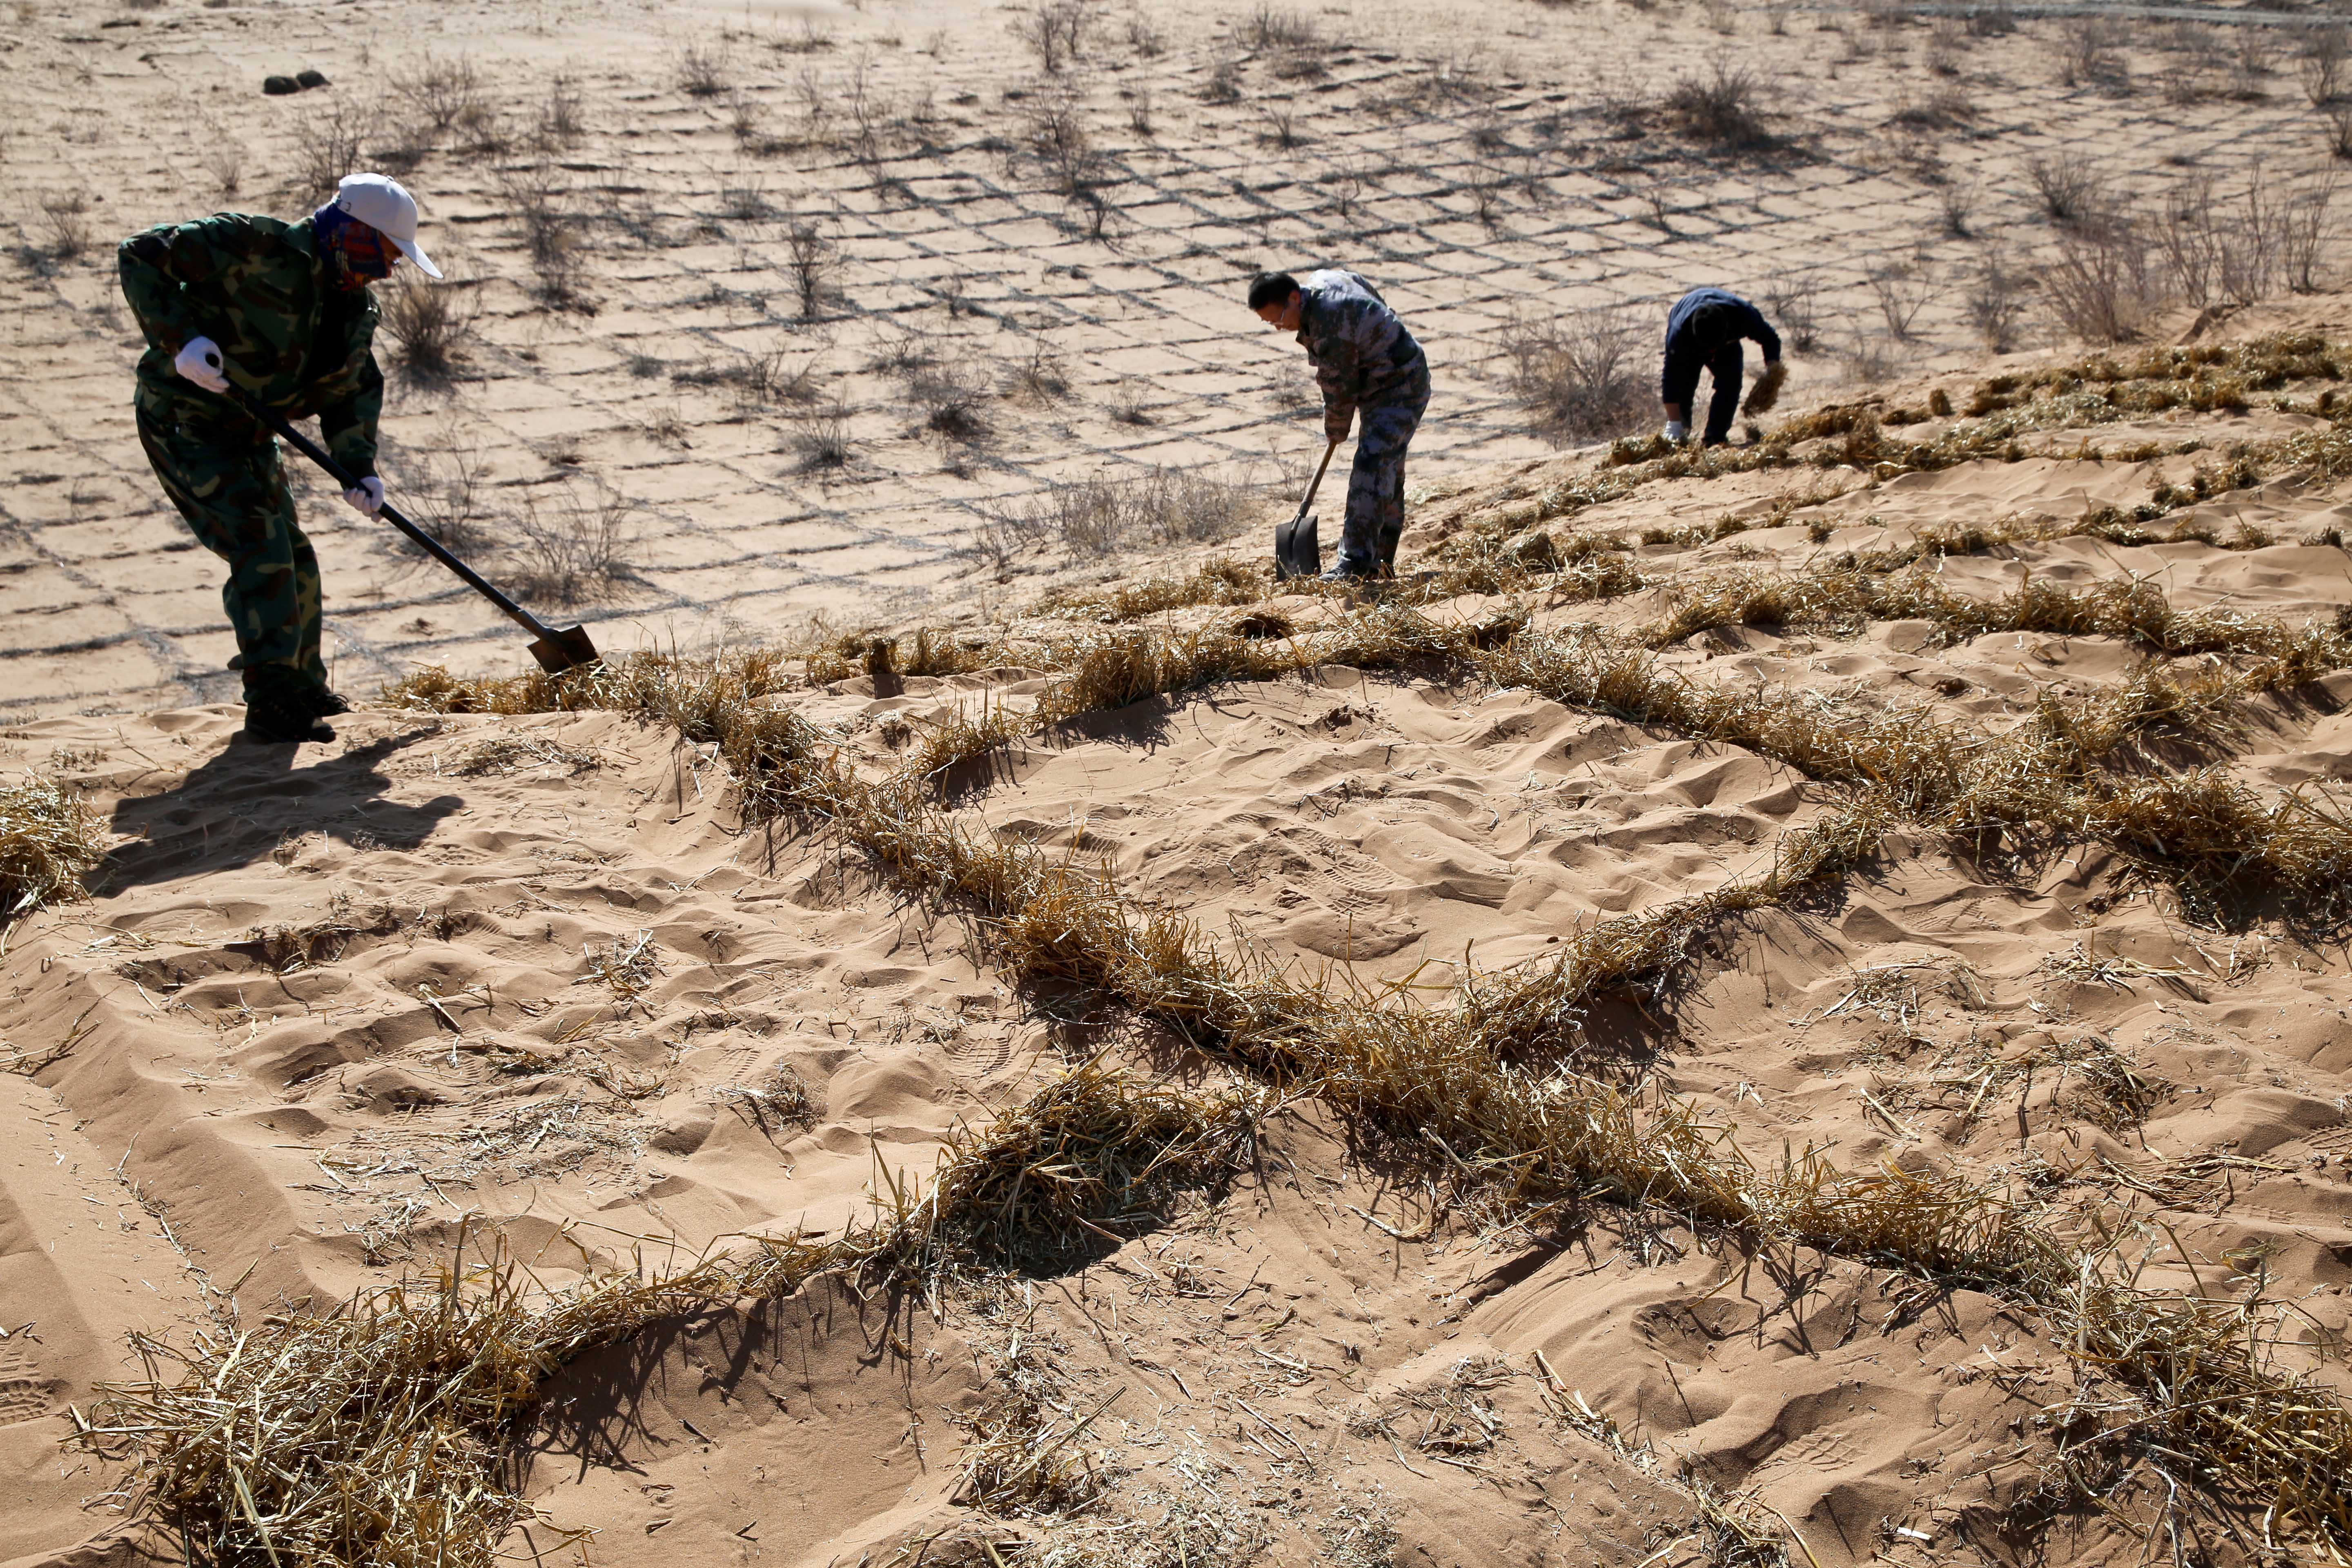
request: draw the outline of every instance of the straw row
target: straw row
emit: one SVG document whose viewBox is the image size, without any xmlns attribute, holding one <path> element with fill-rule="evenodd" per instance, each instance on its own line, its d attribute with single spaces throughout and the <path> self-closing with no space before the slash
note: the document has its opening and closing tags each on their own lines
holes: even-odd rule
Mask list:
<svg viewBox="0 0 2352 1568">
<path fill-rule="evenodd" d="M 1963 405 L 1968 418 L 1928 441 L 1908 441 L 1886 434 L 1894 415 L 1871 405 L 1835 405 L 1785 420 L 1751 447 L 1690 449 L 1654 437 L 1621 439 L 1602 466 L 1546 489 L 1531 508 L 1510 513 L 1505 527 L 1572 515 L 1633 494 L 1650 484 L 1682 478 L 1710 478 L 1799 465 L 1861 468 L 1878 480 L 1914 471 L 1937 471 L 1989 458 L 2012 460 L 2024 455 L 2017 438 L 2026 434 L 2104 425 L 2177 407 L 2235 412 L 2258 393 L 2274 393 L 2294 381 L 2347 379 L 2347 361 L 2339 346 L 2310 333 L 2286 331 L 2237 344 L 2154 351 L 2126 360 L 2103 355 L 2040 372 L 2000 376 L 1977 385 Z M 2301 467 L 2338 473 L 2352 456 L 2352 434 L 2336 428 L 2235 447 L 2221 488 L 2242 488 L 2263 473 Z M 2307 411 L 2328 416 L 2349 411 L 2324 392 Z M 1793 449 L 1808 441 L 1821 444 L 1801 459 Z"/>
<path fill-rule="evenodd" d="M 866 785 L 835 756 L 812 744 L 756 785 L 766 810 L 821 818 L 918 890 L 965 902 L 981 919 L 992 955 L 1025 986 L 1085 986 L 1213 1052 L 1320 1096 L 1392 1155 L 1418 1151 L 1470 1194 L 1525 1217 L 1598 1199 L 1668 1213 L 1746 1247 L 1801 1246 L 2000 1295 L 2040 1310 L 2074 1356 L 2134 1394 L 2133 1414 L 2116 1439 L 2137 1452 L 2159 1431 L 2167 1451 L 2189 1456 L 2187 1480 L 2237 1508 L 2278 1503 L 2269 1521 L 2274 1533 L 2352 1543 L 2352 1418 L 2325 1392 L 2268 1370 L 2242 1305 L 2147 1295 L 2116 1278 L 2109 1258 L 2072 1252 L 2042 1213 L 2004 1192 L 1892 1168 L 1863 1176 L 1841 1174 L 1811 1152 L 1759 1167 L 1690 1103 L 1662 1096 L 1650 1105 L 1589 1076 L 1520 1063 L 1591 994 L 1579 985 L 1643 962 L 1669 962 L 1696 922 L 1767 902 L 1872 850 L 1878 836 L 1864 802 L 1784 841 L 1771 874 L 1617 928 L 1616 951 L 1588 942 L 1559 966 L 1465 980 L 1454 1008 L 1424 1011 L 1391 999 L 1340 999 L 1258 959 L 1226 955 L 1187 922 L 1123 899 L 1108 877 L 1025 847 L 980 843 L 895 783 Z"/>
<path fill-rule="evenodd" d="M 952 1133 L 931 1181 L 877 1168 L 877 1214 L 839 1235 L 763 1237 L 747 1258 L 707 1258 L 678 1273 L 596 1276 L 567 1289 L 543 1290 L 499 1247 L 469 1263 L 463 1225 L 452 1263 L 433 1278 L 362 1292 L 334 1313 L 270 1316 L 256 1328 L 200 1334 L 187 1346 L 138 1336 L 147 1378 L 115 1386 L 77 1429 L 80 1443 L 112 1458 L 134 1460 L 142 1504 L 181 1534 L 191 1557 L 227 1568 L 489 1568 L 503 1533 L 533 1515 L 506 1447 L 536 1408 L 548 1378 L 569 1359 L 667 1319 L 751 1296 L 784 1296 L 826 1276 L 846 1276 L 862 1289 L 898 1288 L 936 1300 L 942 1282 L 973 1270 L 1059 1266 L 1167 1218 L 1184 1194 L 1218 1185 L 1238 1169 L 1268 1100 L 1262 1091 L 1207 1091 L 1139 1080 L 1090 1061 L 986 1125 Z"/>
</svg>

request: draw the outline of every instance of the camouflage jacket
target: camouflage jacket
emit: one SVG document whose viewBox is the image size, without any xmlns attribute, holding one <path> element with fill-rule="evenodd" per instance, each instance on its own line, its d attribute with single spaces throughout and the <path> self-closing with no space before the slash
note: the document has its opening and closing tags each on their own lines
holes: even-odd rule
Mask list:
<svg viewBox="0 0 2352 1568">
<path fill-rule="evenodd" d="M 1324 399 L 1327 437 L 1336 441 L 1345 437 L 1357 407 L 1427 393 L 1428 366 L 1421 346 L 1369 281 L 1351 271 L 1327 269 L 1309 273 L 1300 283 L 1304 309 L 1297 341 L 1308 351 Z"/>
<path fill-rule="evenodd" d="M 167 397 L 201 400 L 207 412 L 222 413 L 222 400 L 177 376 L 172 362 L 189 338 L 210 336 L 223 351 L 233 382 L 290 420 L 317 415 L 327 450 L 356 476 L 373 474 L 383 383 L 371 347 L 378 310 L 365 289 L 338 289 L 318 253 L 312 223 L 225 213 L 203 219 L 150 228 L 123 240 L 117 254 L 122 290 L 150 344 L 137 369 L 142 384 Z"/>
</svg>

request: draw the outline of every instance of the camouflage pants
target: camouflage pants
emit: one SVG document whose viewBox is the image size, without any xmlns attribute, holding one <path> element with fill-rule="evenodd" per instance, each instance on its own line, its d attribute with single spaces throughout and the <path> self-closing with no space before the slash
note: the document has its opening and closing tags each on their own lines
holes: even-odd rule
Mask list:
<svg viewBox="0 0 2352 1568">
<path fill-rule="evenodd" d="M 240 411 L 212 398 L 163 392 L 142 383 L 133 404 L 141 442 L 163 489 L 202 544 L 229 564 L 222 600 L 240 650 L 229 667 L 244 671 L 247 689 L 279 681 L 322 686 L 320 579 L 313 549 L 299 526 L 274 437 Z"/>
<path fill-rule="evenodd" d="M 1404 522 L 1404 478 L 1406 451 L 1427 404 L 1431 388 L 1424 378 L 1394 399 L 1359 408 L 1357 443 L 1347 498 L 1344 527 L 1337 566 L 1344 571 L 1364 573 L 1391 564 Z"/>
</svg>

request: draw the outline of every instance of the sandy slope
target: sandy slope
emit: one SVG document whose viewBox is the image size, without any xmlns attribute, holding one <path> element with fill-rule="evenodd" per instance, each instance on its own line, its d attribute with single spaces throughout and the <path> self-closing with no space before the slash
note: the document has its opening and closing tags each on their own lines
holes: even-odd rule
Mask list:
<svg viewBox="0 0 2352 1568">
<path fill-rule="evenodd" d="M 1478 462 L 1543 452 L 1506 388 L 1505 337 L 1515 316 L 1622 304 L 1652 341 L 1664 303 L 1702 280 L 1775 298 L 1785 326 L 1809 313 L 1790 396 L 1977 354 L 1967 303 L 1988 255 L 2029 279 L 2059 240 L 2028 165 L 2054 156 L 2087 158 L 2137 214 L 2206 177 L 2229 202 L 2258 163 L 2281 198 L 2325 174 L 2327 129 L 2281 48 L 2239 74 L 2240 46 L 2276 41 L 2273 27 L 2140 26 L 2116 52 L 2125 74 L 2068 79 L 2060 21 L 1969 29 L 1897 13 L 1374 0 L 1306 9 L 1318 47 L 1252 41 L 1251 6 L 1104 6 L 1077 67 L 1048 74 L 1013 36 L 1027 10 L 915 0 L 635 5 L 26 0 L 0 16 L 10 91 L 0 126 L 0 657 L 26 674 L 0 697 L 0 713 L 138 712 L 233 698 L 215 573 L 147 475 L 128 410 L 136 338 L 111 276 L 112 242 L 135 227 L 230 206 L 290 216 L 310 204 L 301 172 L 338 126 L 415 187 L 473 325 L 454 378 L 395 374 L 384 420 L 393 493 L 462 527 L 496 572 L 547 601 L 557 575 L 526 531 L 613 505 L 630 536 L 581 606 L 608 647 L 793 631 L 809 622 L 990 614 L 1031 596 L 1034 574 L 1126 570 L 1023 529 L 1005 555 L 975 531 L 1058 482 L 1174 464 L 1295 488 L 1318 430 L 1299 355 L 1241 312 L 1240 283 L 1258 265 L 1351 265 L 1376 278 L 1431 350 L 1439 399 L 1414 447 L 1415 484 L 1449 482 Z M 344 683 L 362 691 L 423 660 L 498 668 L 509 628 L 493 612 L 303 478 L 302 512 L 326 563 L 330 653 Z M 1659 106 L 1677 79 L 1752 68 L 1773 142 L 1740 153 L 1672 129 Z M 924 353 L 975 387 L 979 438 L 939 440 L 903 367 Z M 439 61 L 478 72 L 481 114 L 438 132 L 394 85 Z M 1057 108 L 1076 116 L 1108 222 L 1097 233 L 1038 140 Z M 530 199 L 575 247 L 580 275 L 552 295 L 525 233 Z M 830 295 L 804 311 L 790 255 L 796 224 L 831 247 Z M 803 437 L 837 403 L 851 446 L 844 466 L 807 466 Z M 289 99 L 261 96 L 262 78 L 311 67 L 334 85 Z M 559 83 L 576 97 L 577 133 L 540 134 Z"/>
<path fill-rule="evenodd" d="M 923 1171 L 944 1132 L 1098 1049 L 1153 1068 L 1171 1058 L 1109 1014 L 1007 991 L 954 915 L 907 899 L 830 841 L 740 830 L 730 784 L 707 752 L 614 714 L 458 719 L 366 711 L 293 754 L 233 743 L 234 709 L 35 721 L 0 737 L 0 766 L 55 770 L 89 788 L 121 837 L 95 899 L 24 921 L 0 961 L 13 1050 L 65 1055 L 9 1085 L 0 1354 L 7 1459 L 24 1489 L 0 1549 L 42 1561 L 109 1521 L 96 1470 L 56 1457 L 57 1412 L 125 1367 L 124 1333 L 194 1321 L 210 1301 L 320 1303 L 439 1256 L 464 1216 L 553 1279 L 794 1226 L 829 1234 L 870 1201 L 878 1169 Z M 1322 1107 L 1281 1111 L 1233 1193 L 1073 1272 L 929 1313 L 836 1289 L 677 1322 L 573 1364 L 552 1385 L 530 1472 L 551 1528 L 593 1527 L 607 1562 L 882 1563 L 941 1532 L 982 1532 L 1139 1562 L 1644 1563 L 1691 1521 L 1677 1467 L 1756 1496 L 1819 1563 L 2009 1560 L 2043 1410 L 2075 1377 L 2032 1314 L 1832 1258 L 1743 1258 L 1606 1208 L 1533 1230 L 1445 1213 L 1348 1152 Z M 2137 1204 L 2187 1249 L 2147 1279 L 2292 1300 L 2312 1349 L 2352 1330 L 2352 1023 L 2342 953 L 2278 924 L 2200 928 L 2096 848 L 2006 872 L 1916 833 L 1822 901 L 1741 917 L 1664 994 L 1609 1000 L 1585 1021 L 1580 1059 L 1701 1103 L 1757 1159 L 1811 1146 L 1838 1164 L 2015 1178 L 2064 1202 Z M 1767 757 L 1529 697 L 1333 667 L 1083 718 L 958 779 L 958 809 L 1000 835 L 1108 858 L 1129 892 L 1336 985 L 1427 984 L 1543 953 L 1568 931 L 1749 874 L 1834 794 Z M 1999 731 L 2045 693 L 2112 685 L 2144 657 L 2106 638 L 2000 634 L 1940 643 L 1923 622 L 1884 622 L 1849 637 L 1726 627 L 1664 651 L 1696 680 L 1801 688 L 1848 716 L 1906 705 Z M 2256 550 L 2063 540 L 1943 561 L 1956 589 L 2157 575 L 2176 599 L 2300 616 L 2352 603 L 2342 549 L 2294 542 L 2346 515 L 2336 489 L 2285 479 L 2203 503 L 2283 541 Z M 1645 570 L 1761 569 L 1903 539 L 1912 524 L 2139 500 L 2158 478 L 2147 464 L 2098 462 L 2053 455 L 1897 479 L 1708 545 L 1641 545 Z M 954 1500 L 962 1417 L 1020 1376 L 1046 1377 L 1071 1411 L 1118 1395 L 1097 1426 L 1110 1498 L 1089 1514 L 982 1526 Z M 876 687 L 864 676 L 789 699 L 860 756 L 887 763 L 906 725 L 1035 699 L 1043 679 L 1016 670 Z M 2271 790 L 2346 778 L 2351 677 L 2246 703 L 2228 765 Z M 1627 534 L 1766 506 L 1806 472 L 1662 484 L 1577 521 Z M 1664 606 L 1656 588 L 1603 604 L 1535 605 L 1538 626 L 1644 625 Z M 2051 1562 L 2127 1561 L 2140 1542 L 2079 1519 L 2042 1536 Z M 1432 538 L 1544 478 L 1486 480 L 1424 514 Z M 1664 1463 L 1654 1474 L 1560 1417 L 1575 1394 Z M 2093 1063 L 2126 1064 L 2146 1092 L 2126 1103 Z M 2166 427 L 2258 433 L 2262 416 Z M 1328 602 L 1276 604 L 1310 625 Z"/>
</svg>

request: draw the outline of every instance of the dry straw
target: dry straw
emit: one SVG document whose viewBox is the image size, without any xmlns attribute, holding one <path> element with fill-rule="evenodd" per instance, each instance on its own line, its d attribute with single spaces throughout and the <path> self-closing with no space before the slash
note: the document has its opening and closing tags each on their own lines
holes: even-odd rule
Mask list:
<svg viewBox="0 0 2352 1568">
<path fill-rule="evenodd" d="M 83 895 L 83 875 L 104 859 L 105 851 L 100 824 L 79 795 L 54 780 L 31 775 L 15 784 L 0 784 L 0 926 L 45 904 L 78 898 Z"/>
<path fill-rule="evenodd" d="M 937 1303 L 941 1284 L 973 1268 L 1055 1267 L 1169 1218 L 1185 1193 L 1219 1184 L 1238 1168 L 1268 1101 L 1262 1092 L 1205 1090 L 1142 1081 L 1089 1061 L 985 1126 L 952 1134 L 931 1183 L 877 1167 L 877 1215 L 836 1237 L 763 1237 L 746 1259 L 706 1259 L 675 1274 L 608 1275 L 547 1291 L 499 1247 L 469 1263 L 463 1225 L 452 1264 L 429 1279 L 362 1291 L 333 1313 L 271 1315 L 252 1330 L 222 1329 L 179 1345 L 140 1335 L 146 1379 L 112 1387 L 88 1418 L 76 1414 L 79 1441 L 110 1458 L 135 1460 L 142 1503 L 180 1533 L 191 1556 L 231 1568 L 490 1568 L 506 1531 L 533 1515 L 506 1446 L 533 1413 L 547 1376 L 570 1359 L 667 1318 L 751 1296 L 784 1296 L 828 1275 L 915 1289 Z"/>
<path fill-rule="evenodd" d="M 2149 350 L 2134 355 L 2105 354 L 2042 370 L 1993 377 L 1971 392 L 1962 411 L 1969 416 L 1923 442 L 1890 436 L 1875 405 L 1833 405 L 1781 422 L 1754 446 L 1690 450 L 1653 437 L 1620 440 L 1602 465 L 1545 489 L 1532 508 L 1514 508 L 1449 542 L 1447 550 L 1477 550 L 1480 536 L 1578 512 L 1630 496 L 1651 483 L 1801 466 L 1860 468 L 1879 480 L 1913 471 L 1937 471 L 1976 460 L 2023 456 L 2018 438 L 2028 434 L 2100 426 L 2172 408 L 2235 411 L 2256 394 L 2275 395 L 2294 381 L 2343 380 L 2352 373 L 2352 356 L 2316 334 L 2287 331 L 2236 344 Z M 2352 468 L 2352 435 L 2335 427 L 2235 446 L 2228 461 L 2200 484 L 2200 494 L 2251 484 L 2264 474 L 2300 468 L 2337 475 Z M 2322 392 L 2309 411 L 2332 418 L 2347 412 L 2332 393 Z M 1928 416 L 1904 414 L 1910 424 Z"/>
</svg>

